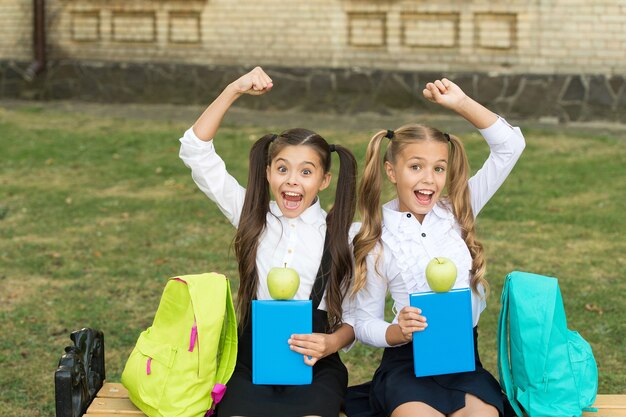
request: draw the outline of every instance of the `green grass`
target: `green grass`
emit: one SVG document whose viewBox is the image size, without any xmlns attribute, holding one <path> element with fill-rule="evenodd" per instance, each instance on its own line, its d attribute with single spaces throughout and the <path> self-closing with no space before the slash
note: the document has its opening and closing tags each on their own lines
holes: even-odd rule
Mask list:
<svg viewBox="0 0 626 417">
<path fill-rule="evenodd" d="M 190 123 L 130 120 L 62 113 L 35 107 L 20 110 L 0 109 L 0 408 L 4 416 L 54 416 L 53 373 L 71 331 L 88 325 L 105 332 L 107 377 L 118 381 L 125 361 L 140 331 L 149 326 L 168 276 L 217 270 L 236 280 L 236 266 L 230 245 L 235 230 L 197 188 L 178 156 L 178 138 Z M 479 236 L 486 247 L 492 295 L 481 319 L 480 351 L 484 365 L 495 373 L 495 334 L 502 278 L 512 269 L 559 277 L 570 327 L 579 331 L 593 346 L 600 373 L 600 392 L 626 393 L 625 265 L 626 146 L 624 136 L 525 129 L 527 149 L 507 182 L 479 216 Z M 246 181 L 246 154 L 253 139 L 268 131 L 257 127 L 224 127 L 217 145 L 230 170 L 242 182 Z M 359 345 L 343 356 L 350 370 L 351 383 L 359 383 L 371 377 L 382 352 Z M 361 161 L 369 133 L 305 126 L 317 129 L 335 142 L 351 147 Z M 473 168 L 479 167 L 488 150 L 477 134 L 466 134 L 465 139 Z M 330 205 L 333 189 L 321 194 L 324 207 Z"/>
</svg>

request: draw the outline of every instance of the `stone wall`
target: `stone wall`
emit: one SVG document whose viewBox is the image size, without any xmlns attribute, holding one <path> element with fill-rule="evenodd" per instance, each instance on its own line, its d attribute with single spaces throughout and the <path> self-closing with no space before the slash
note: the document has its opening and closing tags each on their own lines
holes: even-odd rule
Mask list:
<svg viewBox="0 0 626 417">
<path fill-rule="evenodd" d="M 421 92 L 425 83 L 446 75 L 457 83 L 469 94 L 488 107 L 508 117 L 560 122 L 603 120 L 626 124 L 626 77 L 597 75 L 492 75 L 480 73 L 428 72 L 316 68 L 311 69 L 271 67 L 264 67 L 272 77 L 276 86 L 271 93 L 256 100 L 241 100 L 237 105 L 248 105 L 260 109 L 296 110 L 322 112 L 353 113 L 371 111 L 380 113 L 433 111 L 440 110 L 423 99 Z M 105 102 L 138 102 L 145 103 L 162 102 L 186 104 L 208 104 L 230 82 L 250 68 L 241 66 L 214 66 L 179 64 L 96 64 L 64 61 L 55 65 L 31 84 L 22 79 L 18 66 L 0 63 L 0 97 L 16 97 L 47 100 L 70 99 Z"/>
<path fill-rule="evenodd" d="M 307 0 L 46 0 L 48 73 L 34 84 L 22 84 L 13 76 L 26 68 L 32 58 L 32 0 L 0 0 L 0 96 L 74 97 L 99 99 L 176 101 L 177 92 L 197 83 L 196 74 L 212 73 L 215 68 L 227 68 L 236 73 L 256 65 L 280 69 L 287 83 L 304 87 L 324 97 L 323 102 L 343 102 L 347 94 L 370 97 L 347 107 L 353 110 L 368 105 L 370 109 L 402 107 L 406 104 L 387 103 L 391 95 L 380 93 L 391 87 L 398 103 L 414 100 L 417 93 L 410 89 L 415 80 L 443 74 L 469 80 L 476 91 L 499 105 L 530 116 L 541 114 L 565 120 L 620 119 L 624 100 L 623 77 L 626 71 L 626 0 Z M 115 83 L 116 77 L 135 80 L 136 86 L 123 89 Z M 191 89 L 183 94 L 191 100 L 208 99 Z M 92 82 L 100 87 L 87 91 L 81 89 Z"/>
</svg>

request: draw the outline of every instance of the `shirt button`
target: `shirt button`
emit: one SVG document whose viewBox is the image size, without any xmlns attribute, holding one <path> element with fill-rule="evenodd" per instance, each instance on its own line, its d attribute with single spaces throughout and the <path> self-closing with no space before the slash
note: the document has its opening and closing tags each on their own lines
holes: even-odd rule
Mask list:
<svg viewBox="0 0 626 417">
<path fill-rule="evenodd" d="M 426 237 L 426 233 L 422 233 L 421 235 L 422 237 Z"/>
<path fill-rule="evenodd" d="M 411 218 L 411 214 L 409 213 L 407 213 L 406 217 L 409 218 Z"/>
<path fill-rule="evenodd" d="M 295 224 L 291 223 L 290 222 L 290 227 L 293 228 L 295 228 Z"/>
<path fill-rule="evenodd" d="M 294 251 L 292 249 L 288 249 L 288 253 L 292 254 L 291 253 Z"/>
</svg>

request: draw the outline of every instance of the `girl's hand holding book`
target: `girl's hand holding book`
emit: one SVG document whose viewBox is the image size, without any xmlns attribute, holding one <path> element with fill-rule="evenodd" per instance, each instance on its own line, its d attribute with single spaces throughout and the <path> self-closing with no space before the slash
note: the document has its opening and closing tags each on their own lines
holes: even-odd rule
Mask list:
<svg viewBox="0 0 626 417">
<path fill-rule="evenodd" d="M 333 336 L 332 334 L 313 333 L 311 334 L 298 334 L 292 335 L 288 342 L 290 345 L 291 350 L 304 355 L 304 360 L 307 365 L 312 366 L 319 360 L 337 351 L 338 350 L 332 340 Z"/>
<path fill-rule="evenodd" d="M 422 316 L 419 308 L 407 306 L 402 309 L 398 315 L 398 324 L 402 332 L 402 334 L 406 342 L 412 341 L 412 333 L 418 331 L 423 331 L 428 325 L 426 322 L 426 317 Z"/>
</svg>

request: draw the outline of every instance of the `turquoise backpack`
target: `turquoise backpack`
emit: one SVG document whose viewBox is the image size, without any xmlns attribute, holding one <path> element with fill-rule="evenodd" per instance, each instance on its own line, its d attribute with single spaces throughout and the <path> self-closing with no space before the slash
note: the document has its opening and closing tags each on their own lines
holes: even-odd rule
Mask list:
<svg viewBox="0 0 626 417">
<path fill-rule="evenodd" d="M 128 391 L 130 400 L 149 417 L 201 417 L 212 414 L 216 404 L 220 401 L 226 389 L 225 385 L 234 370 L 237 354 L 237 327 L 229 283 L 225 276 L 216 273 L 180 276 L 169 280 L 162 295 L 152 326 L 142 332 L 125 366 L 121 380 Z"/>
<path fill-rule="evenodd" d="M 499 317 L 498 338 L 499 351 L 498 364 L 501 385 L 517 415 L 524 416 L 522 409 L 529 417 L 573 417 L 582 415 L 582 411 L 594 403 L 598 384 L 597 366 L 590 346 L 577 332 L 568 330 L 565 313 L 557 279 L 523 272 L 513 272 L 506 276 L 501 298 L 502 306 Z"/>
</svg>

